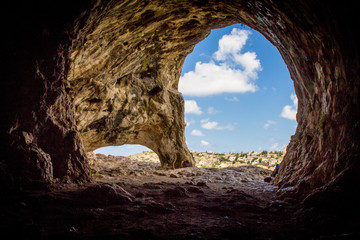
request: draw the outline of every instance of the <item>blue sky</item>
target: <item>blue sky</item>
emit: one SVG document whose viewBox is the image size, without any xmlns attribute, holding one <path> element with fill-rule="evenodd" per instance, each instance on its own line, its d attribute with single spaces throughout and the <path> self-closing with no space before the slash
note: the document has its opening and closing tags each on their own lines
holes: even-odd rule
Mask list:
<svg viewBox="0 0 360 240">
<path fill-rule="evenodd" d="M 185 120 L 187 124 L 185 131 L 186 141 L 190 150 L 201 151 L 232 152 L 242 152 L 266 150 L 284 150 L 295 130 L 297 124 L 295 118 L 297 103 L 292 82 L 285 64 L 276 48 L 259 33 L 243 25 L 234 25 L 221 29 L 212 30 L 211 34 L 204 40 L 196 45 L 192 53 L 188 55 L 185 61 L 179 83 L 179 91 L 183 94 L 185 101 Z M 146 150 L 146 148 L 138 145 L 127 145 L 119 147 L 107 147 L 94 151 L 99 153 L 125 156 Z"/>
</svg>

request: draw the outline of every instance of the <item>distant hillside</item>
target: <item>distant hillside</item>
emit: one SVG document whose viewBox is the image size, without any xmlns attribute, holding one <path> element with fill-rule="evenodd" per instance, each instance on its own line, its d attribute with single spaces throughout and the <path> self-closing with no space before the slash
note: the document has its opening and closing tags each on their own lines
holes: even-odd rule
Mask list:
<svg viewBox="0 0 360 240">
<path fill-rule="evenodd" d="M 277 151 L 247 152 L 249 153 L 228 153 L 206 152 L 201 152 L 191 151 L 191 153 L 194 158 L 197 167 L 216 168 L 236 167 L 246 165 L 254 165 L 268 169 L 272 170 L 278 164 L 282 161 L 285 154 L 285 152 Z M 152 151 L 144 151 L 144 152 L 132 155 L 128 157 L 133 160 L 137 160 L 149 162 L 159 162 L 158 156 Z"/>
</svg>

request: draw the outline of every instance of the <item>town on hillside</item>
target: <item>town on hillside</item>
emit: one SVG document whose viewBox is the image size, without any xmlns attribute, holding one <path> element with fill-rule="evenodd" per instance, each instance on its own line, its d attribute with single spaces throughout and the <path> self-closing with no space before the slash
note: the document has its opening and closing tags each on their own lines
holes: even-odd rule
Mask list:
<svg viewBox="0 0 360 240">
<path fill-rule="evenodd" d="M 265 150 L 261 152 L 253 152 L 239 153 L 229 153 L 207 152 L 202 152 L 190 151 L 193 157 L 196 165 L 196 167 L 215 168 L 237 167 L 245 165 L 252 165 L 272 170 L 275 168 L 276 164 L 280 164 L 283 159 L 285 152 L 279 151 L 267 151 Z M 159 161 L 158 156 L 152 151 L 144 151 L 144 152 L 136 154 L 129 156 L 130 159 L 144 161 L 155 162 Z"/>
</svg>

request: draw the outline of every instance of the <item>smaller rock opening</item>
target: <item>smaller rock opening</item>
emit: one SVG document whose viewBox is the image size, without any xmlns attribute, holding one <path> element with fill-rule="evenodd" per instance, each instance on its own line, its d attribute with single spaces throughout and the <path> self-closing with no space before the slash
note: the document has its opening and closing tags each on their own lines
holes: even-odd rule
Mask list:
<svg viewBox="0 0 360 240">
<path fill-rule="evenodd" d="M 92 173 L 92 178 L 97 182 L 101 182 L 106 183 L 114 181 L 122 181 L 129 177 L 133 177 L 148 176 L 155 170 L 161 169 L 161 166 L 159 158 L 157 154 L 148 148 L 144 146 L 136 144 L 126 144 L 119 146 L 111 146 L 103 147 L 87 153 Z"/>
<path fill-rule="evenodd" d="M 108 146 L 99 148 L 93 151 L 96 154 L 100 154 L 117 156 L 121 156 L 128 157 L 128 156 L 143 152 L 144 151 L 152 151 L 147 147 L 142 145 L 136 144 L 123 144 L 125 145 L 117 146 Z"/>
</svg>

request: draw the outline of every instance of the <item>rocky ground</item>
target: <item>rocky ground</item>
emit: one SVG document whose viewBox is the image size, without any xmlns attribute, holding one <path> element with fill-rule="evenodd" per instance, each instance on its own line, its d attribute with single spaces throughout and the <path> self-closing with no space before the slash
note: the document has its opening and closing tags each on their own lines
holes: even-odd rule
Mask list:
<svg viewBox="0 0 360 240">
<path fill-rule="evenodd" d="M 281 163 L 286 152 L 275 151 L 277 152 L 270 152 L 266 151 L 260 152 L 234 153 L 201 152 L 190 151 L 195 163 L 195 167 L 210 168 L 217 168 L 240 167 L 250 165 L 259 167 L 271 170 L 275 170 L 274 169 L 276 165 Z M 143 152 L 128 156 L 130 159 L 139 161 L 152 162 L 156 163 L 160 161 L 156 153 L 152 151 L 143 151 Z"/>
<path fill-rule="evenodd" d="M 203 168 L 193 167 L 170 170 L 161 169 L 159 160 L 156 162 L 151 160 L 145 161 L 137 161 L 126 157 L 108 156 L 101 154 L 94 154 L 90 153 L 90 159 L 93 171 L 94 181 L 104 183 L 115 183 L 122 182 L 129 185 L 136 184 L 140 186 L 144 184 L 182 184 L 200 186 L 206 186 L 221 193 L 224 191 L 239 189 L 249 194 L 253 194 L 257 192 L 271 196 L 278 188 L 263 182 L 264 177 L 271 176 L 271 171 L 269 170 L 253 166 L 245 165 L 241 167 L 230 167 L 221 169 L 217 168 Z"/>
<path fill-rule="evenodd" d="M 282 190 L 263 181 L 264 176 L 270 176 L 270 170 L 252 166 L 221 168 L 198 168 L 194 167 L 171 170 L 161 169 L 158 162 L 137 161 L 126 157 L 118 157 L 92 154 L 88 155 L 91 160 L 93 183 L 63 184 L 56 184 L 47 187 L 47 190 L 29 192 L 25 195 L 1 196 L 1 232 L 16 237 L 20 236 L 24 239 L 307 239 L 316 238 L 333 239 L 334 236 L 321 235 L 323 230 L 307 229 L 307 224 L 295 217 L 298 205 L 296 199 L 278 196 L 290 196 L 291 188 Z"/>
</svg>

